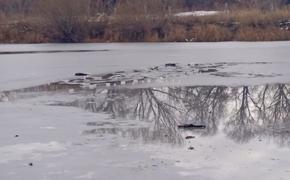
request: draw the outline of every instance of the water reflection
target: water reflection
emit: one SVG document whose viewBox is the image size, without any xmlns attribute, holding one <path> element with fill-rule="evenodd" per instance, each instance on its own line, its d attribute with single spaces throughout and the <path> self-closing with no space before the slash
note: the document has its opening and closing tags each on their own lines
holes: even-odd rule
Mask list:
<svg viewBox="0 0 290 180">
<path fill-rule="evenodd" d="M 64 103 L 60 105 L 79 107 L 94 112 L 102 112 L 110 115 L 112 119 L 129 119 L 141 121 L 150 122 L 154 124 L 152 129 L 147 128 L 129 128 L 125 129 L 117 128 L 113 130 L 108 128 L 103 129 L 97 128 L 91 130 L 91 133 L 110 131 L 115 134 L 121 134 L 137 138 L 160 140 L 163 142 L 182 143 L 184 137 L 181 135 L 183 131 L 178 129 L 178 125 L 183 124 L 205 125 L 207 127 L 203 130 L 189 130 L 194 133 L 198 133 L 203 136 L 213 136 L 221 130 L 230 138 L 238 142 L 243 143 L 247 142 L 256 137 L 263 138 L 272 138 L 279 142 L 280 145 L 286 145 L 290 143 L 288 139 L 290 134 L 289 101 L 290 96 L 289 91 L 289 85 L 283 84 L 277 84 L 275 85 L 249 86 L 237 87 L 211 86 L 175 87 L 127 89 L 125 88 L 106 89 L 95 93 L 93 97 L 81 99 L 68 103 Z"/>
<path fill-rule="evenodd" d="M 88 123 L 88 130 L 83 134 L 113 134 L 136 139 L 141 139 L 145 141 L 158 141 L 176 144 L 182 144 L 185 138 L 183 134 L 185 130 L 178 129 L 178 125 L 186 124 L 203 125 L 207 127 L 201 130 L 193 129 L 186 131 L 194 134 L 198 134 L 202 136 L 213 136 L 220 132 L 224 133 L 233 140 L 240 143 L 245 143 L 254 138 L 273 140 L 283 146 L 290 145 L 290 120 L 289 116 L 290 106 L 290 85 L 284 84 L 275 84 L 271 85 L 249 86 L 238 87 L 210 86 L 174 87 L 150 88 L 114 88 L 87 90 L 77 87 L 76 92 L 83 96 L 70 102 L 57 102 L 52 105 L 71 106 L 81 108 L 92 112 L 109 114 L 111 123 L 100 125 L 98 121 Z M 34 89 L 44 91 L 45 87 L 48 87 L 47 91 L 59 90 L 73 88 L 65 85 L 60 86 L 53 84 L 52 88 L 48 85 Z M 124 125 L 118 125 L 121 121 L 133 120 L 133 123 Z M 139 126 L 143 122 L 149 123 L 152 126 Z"/>
<path fill-rule="evenodd" d="M 231 109 L 233 113 L 231 113 L 228 121 L 226 122 L 224 130 L 226 131 L 227 135 L 237 141 L 242 142 L 246 142 L 255 137 L 260 136 L 268 136 L 277 137 L 277 135 L 281 137 L 280 140 L 284 139 L 285 134 L 289 134 L 290 127 L 289 110 L 289 85 L 281 84 L 276 85 L 267 85 L 263 86 L 249 87 L 245 86 L 241 88 L 233 88 L 232 93 L 234 105 Z M 280 144 L 285 144 L 290 143 L 283 140 Z"/>
</svg>

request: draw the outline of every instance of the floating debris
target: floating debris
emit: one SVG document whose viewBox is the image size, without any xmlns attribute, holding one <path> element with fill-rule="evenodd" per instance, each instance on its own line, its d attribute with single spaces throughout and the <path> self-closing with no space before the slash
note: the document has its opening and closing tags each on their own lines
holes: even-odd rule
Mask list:
<svg viewBox="0 0 290 180">
<path fill-rule="evenodd" d="M 169 63 L 165 64 L 165 67 L 176 67 L 178 65 L 175 63 Z"/>
<path fill-rule="evenodd" d="M 191 146 L 187 149 L 190 150 L 194 150 L 194 147 Z"/>
<path fill-rule="evenodd" d="M 88 76 L 90 74 L 82 73 L 75 73 L 75 76 Z"/>
<path fill-rule="evenodd" d="M 194 136 L 186 136 L 185 139 L 194 139 L 196 137 Z"/>
<path fill-rule="evenodd" d="M 204 125 L 199 125 L 189 124 L 185 124 L 183 125 L 178 125 L 178 128 L 181 129 L 204 129 L 207 127 Z"/>
<path fill-rule="evenodd" d="M 215 69 L 201 69 L 197 72 L 202 73 L 207 73 L 216 72 L 219 70 Z"/>
</svg>

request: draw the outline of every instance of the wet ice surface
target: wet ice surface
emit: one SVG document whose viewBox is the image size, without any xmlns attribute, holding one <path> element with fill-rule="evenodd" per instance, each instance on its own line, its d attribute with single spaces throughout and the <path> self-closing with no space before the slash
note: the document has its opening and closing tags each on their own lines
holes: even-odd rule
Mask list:
<svg viewBox="0 0 290 180">
<path fill-rule="evenodd" d="M 93 44 L 69 45 L 0 45 L 0 52 L 22 52 L 26 51 L 31 54 L 0 54 L 0 179 L 152 179 L 199 179 L 204 180 L 241 179 L 254 179 L 261 178 L 267 180 L 288 179 L 290 174 L 289 141 L 290 128 L 289 109 L 290 98 L 289 71 L 290 42 L 276 42 L 272 43 L 232 43 L 170 44 L 122 44 L 97 45 Z M 178 128 L 192 124 L 193 128 Z M 84 49 L 88 52 L 77 52 Z"/>
<path fill-rule="evenodd" d="M 218 85 L 222 84 L 232 85 L 255 84 L 280 82 L 289 83 L 290 75 L 289 69 L 290 65 L 289 61 L 290 53 L 290 42 L 231 42 L 209 43 L 121 43 L 79 44 L 40 44 L 0 45 L 0 52 L 60 52 L 58 53 L 11 54 L 0 55 L 0 91 L 8 90 L 32 86 L 62 80 L 69 78 L 75 73 L 79 72 L 93 74 L 108 73 L 120 71 L 129 71 L 135 69 L 144 69 L 153 66 L 159 66 L 169 62 L 178 63 L 182 66 L 189 64 L 205 64 L 226 62 L 227 63 L 238 63 L 238 65 L 226 67 L 219 72 L 226 72 L 248 74 L 264 74 L 271 77 L 265 78 L 256 76 L 249 79 L 247 76 L 232 76 L 225 79 L 223 73 L 219 77 L 211 78 L 211 75 L 197 75 L 189 84 L 203 85 L 214 84 Z M 256 64 L 250 66 L 246 64 L 254 62 L 266 62 L 269 64 Z M 87 50 L 87 52 L 76 52 L 81 50 Z M 273 75 L 279 74 L 279 77 Z"/>
<path fill-rule="evenodd" d="M 235 66 L 236 64 L 216 63 L 218 64 L 170 64 L 143 69 L 92 75 L 79 74 L 73 78 L 48 84 L 2 92 L 0 107 L 2 132 L 0 150 L 0 163 L 1 179 L 21 179 L 25 178 L 50 179 L 144 179 L 152 178 L 163 179 L 186 179 L 190 178 L 205 179 L 252 179 L 257 178 L 270 179 L 288 179 L 290 172 L 289 144 L 290 126 L 289 112 L 290 104 L 290 85 L 281 83 L 247 86 L 222 86 L 214 85 L 210 86 L 178 85 L 162 86 L 171 80 L 181 76 L 189 79 L 204 73 L 216 74 L 226 66 Z M 204 128 L 178 128 L 186 123 L 206 127 Z"/>
</svg>

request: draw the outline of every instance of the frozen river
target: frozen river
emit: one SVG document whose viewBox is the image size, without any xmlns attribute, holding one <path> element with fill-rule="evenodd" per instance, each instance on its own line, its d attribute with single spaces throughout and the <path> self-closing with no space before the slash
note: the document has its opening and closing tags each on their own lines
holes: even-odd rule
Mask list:
<svg viewBox="0 0 290 180">
<path fill-rule="evenodd" d="M 273 73 L 282 74 L 288 77 L 290 73 L 289 68 L 290 46 L 290 42 L 262 42 L 258 43 L 236 42 L 227 42 L 225 43 L 145 43 L 111 44 L 54 44 L 32 45 L 0 45 L 0 52 L 30 52 L 41 52 L 43 53 L 20 54 L 0 54 L 0 90 L 5 90 L 26 87 L 32 85 L 38 85 L 44 83 L 71 77 L 75 72 L 98 73 L 126 70 L 130 70 L 136 68 L 146 68 L 150 66 L 159 65 L 170 62 L 175 62 L 183 64 L 192 63 L 232 62 L 270 62 L 274 64 L 265 66 L 239 67 L 235 67 L 241 70 L 259 73 L 262 70 L 269 73 Z M 71 52 L 45 53 L 45 51 L 54 51 L 56 50 L 60 51 L 71 50 L 96 50 L 91 52 Z M 286 78 L 285 81 L 290 78 Z"/>
<path fill-rule="evenodd" d="M 139 43 L 117 44 L 64 44 L 22 45 L 0 45 L 0 179 L 16 180 L 25 179 L 109 179 L 193 179 L 208 180 L 255 179 L 260 178 L 265 180 L 288 179 L 290 175 L 290 55 L 290 42 L 268 42 L 254 43 L 228 42 L 226 43 Z"/>
</svg>

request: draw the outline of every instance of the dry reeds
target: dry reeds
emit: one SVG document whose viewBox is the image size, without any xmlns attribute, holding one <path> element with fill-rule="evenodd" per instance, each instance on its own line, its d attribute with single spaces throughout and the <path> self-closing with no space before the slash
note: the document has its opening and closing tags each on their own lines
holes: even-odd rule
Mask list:
<svg viewBox="0 0 290 180">
<path fill-rule="evenodd" d="M 290 40 L 290 23 L 286 24 L 290 19 L 290 8 L 284 8 L 268 11 L 256 9 L 246 9 L 222 12 L 216 15 L 210 16 L 177 17 L 173 15 L 169 6 L 159 11 L 150 6 L 150 3 L 145 6 L 140 6 L 136 7 L 136 3 L 126 6 L 124 4 L 118 5 L 114 12 L 110 15 L 105 16 L 101 15 L 91 15 L 86 2 L 78 5 L 70 0 L 43 0 L 38 12 L 25 17 L 15 15 L 8 17 L 0 13 L 0 42 L 26 43 L 41 42 L 145 42 L 159 42 L 224 41 L 238 40 L 239 41 L 261 41 Z M 133 0 L 127 0 L 127 2 L 133 2 Z M 65 6 L 67 8 L 60 8 Z M 78 0 L 72 0 L 78 2 Z"/>
</svg>

